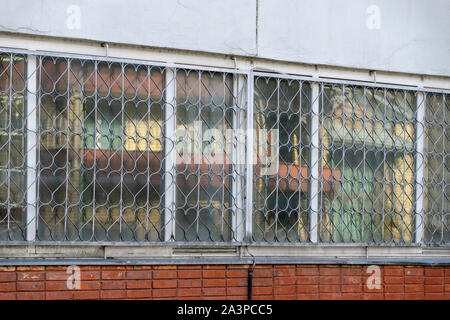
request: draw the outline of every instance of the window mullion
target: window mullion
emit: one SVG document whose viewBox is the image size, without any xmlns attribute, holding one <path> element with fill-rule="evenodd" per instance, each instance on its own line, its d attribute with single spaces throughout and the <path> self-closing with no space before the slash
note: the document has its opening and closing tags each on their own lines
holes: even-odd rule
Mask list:
<svg viewBox="0 0 450 320">
<path fill-rule="evenodd" d="M 311 170 L 310 175 L 311 179 L 310 186 L 310 202 L 311 200 L 310 209 L 310 240 L 313 244 L 318 242 L 319 227 L 318 223 L 319 195 L 319 123 L 319 110 L 320 88 L 320 83 L 312 83 L 312 92 L 311 99 L 312 103 L 311 108 L 311 157 L 310 166 Z"/>
<path fill-rule="evenodd" d="M 167 68 L 165 71 L 165 76 L 164 91 L 165 95 L 164 99 L 165 105 L 164 119 L 165 123 L 165 144 L 164 151 L 165 155 L 164 164 L 165 168 L 164 173 L 164 200 L 165 206 L 164 241 L 173 241 L 175 238 L 175 215 L 176 206 L 175 202 L 176 180 L 176 81 L 176 70 Z"/>
<path fill-rule="evenodd" d="M 253 205 L 253 171 L 254 153 L 255 151 L 253 147 L 254 139 L 253 117 L 254 103 L 254 80 L 253 71 L 250 71 L 248 75 L 247 88 L 247 102 L 246 127 L 247 131 L 246 136 L 247 136 L 246 155 L 246 181 L 248 185 L 246 189 L 246 197 L 245 220 L 245 241 L 250 242 L 252 241 L 252 227 Z"/>
<path fill-rule="evenodd" d="M 35 241 L 36 236 L 37 206 L 37 194 L 36 190 L 37 184 L 36 168 L 37 164 L 37 118 L 36 87 L 37 83 L 36 76 L 37 65 L 36 60 L 36 56 L 28 55 L 27 63 L 26 84 L 27 91 L 26 93 L 27 109 L 26 130 L 27 134 L 26 139 L 26 182 L 27 186 L 26 199 L 27 208 L 26 221 L 26 241 Z"/>
<path fill-rule="evenodd" d="M 425 94 L 419 91 L 416 96 L 416 171 L 416 207 L 415 230 L 416 232 L 415 243 L 422 243 L 424 236 L 424 226 L 425 222 L 424 217 L 424 179 L 425 157 Z"/>
</svg>

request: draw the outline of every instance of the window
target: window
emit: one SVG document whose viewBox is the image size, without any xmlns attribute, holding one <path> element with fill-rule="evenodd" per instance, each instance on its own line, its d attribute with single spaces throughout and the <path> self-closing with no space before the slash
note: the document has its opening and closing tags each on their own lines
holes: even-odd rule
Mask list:
<svg viewBox="0 0 450 320">
<path fill-rule="evenodd" d="M 403 245 L 444 246 L 450 242 L 450 155 L 450 103 L 448 91 L 395 86 L 288 75 L 278 75 L 247 70 L 234 70 L 130 61 L 120 59 L 71 57 L 29 54 L 1 53 L 0 58 L 0 242 L 25 241 L 62 243 L 70 241 L 134 243 L 138 242 L 257 243 Z"/>
<path fill-rule="evenodd" d="M 25 77 L 26 59 L 23 55 L 11 54 L 0 54 L 0 240 L 24 240 L 26 200 L 25 197 L 25 173 L 26 169 L 25 158 L 25 123 L 24 118 L 25 114 L 26 84 Z"/>
<path fill-rule="evenodd" d="M 323 89 L 322 96 L 321 131 L 320 135 L 322 156 L 321 168 L 331 170 L 330 188 L 321 188 L 320 236 L 322 242 L 380 242 L 409 243 L 414 240 L 414 219 L 415 197 L 414 191 L 415 125 L 415 100 L 412 92 L 338 85 L 325 85 Z"/>
</svg>

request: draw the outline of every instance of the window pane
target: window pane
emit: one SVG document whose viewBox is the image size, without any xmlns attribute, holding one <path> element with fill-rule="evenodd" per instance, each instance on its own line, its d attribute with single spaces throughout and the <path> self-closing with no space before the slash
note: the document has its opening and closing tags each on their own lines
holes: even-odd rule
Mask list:
<svg viewBox="0 0 450 320">
<path fill-rule="evenodd" d="M 206 72 L 197 72 L 186 70 L 177 70 L 177 180 L 176 203 L 177 208 L 176 221 L 176 239 L 183 241 L 227 241 L 233 239 L 232 224 L 233 201 L 232 194 L 233 174 L 237 174 L 232 164 L 232 142 L 230 136 L 234 113 L 233 78 L 230 74 Z"/>
<path fill-rule="evenodd" d="M 426 100 L 425 152 L 425 164 L 424 181 L 425 193 L 424 200 L 425 222 L 425 242 L 438 244 L 450 242 L 450 138 L 450 98 L 448 95 L 436 94 L 427 94 Z"/>
<path fill-rule="evenodd" d="M 255 241 L 307 241 L 309 237 L 308 206 L 308 186 L 310 143 L 310 84 L 305 82 L 283 80 L 272 78 L 257 77 L 255 81 L 254 116 L 254 123 L 257 159 L 254 169 L 253 198 L 254 202 L 253 213 L 253 237 Z"/>
<path fill-rule="evenodd" d="M 320 136 L 322 151 L 321 169 L 324 181 L 321 193 L 320 236 L 323 242 L 343 242 L 408 243 L 413 241 L 415 200 L 414 186 L 415 126 L 415 98 L 411 92 L 355 87 L 335 86 L 324 86 L 321 102 L 322 130 Z"/>
<path fill-rule="evenodd" d="M 25 207 L 26 203 L 25 182 L 25 111 L 24 102 L 26 90 L 25 85 L 25 57 L 21 55 L 11 54 L 0 54 L 0 240 L 25 240 Z"/>
<path fill-rule="evenodd" d="M 39 152 L 39 210 L 38 239 L 43 240 L 71 240 L 122 241 L 163 240 L 162 219 L 162 196 L 163 192 L 161 164 L 163 156 L 163 149 L 162 70 L 147 66 L 68 59 L 43 58 L 38 80 L 40 93 L 39 104 L 40 137 Z"/>
</svg>

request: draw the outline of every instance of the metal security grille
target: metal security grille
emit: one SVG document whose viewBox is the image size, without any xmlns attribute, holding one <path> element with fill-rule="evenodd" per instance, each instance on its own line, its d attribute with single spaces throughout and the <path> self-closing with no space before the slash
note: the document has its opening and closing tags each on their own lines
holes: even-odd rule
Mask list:
<svg viewBox="0 0 450 320">
<path fill-rule="evenodd" d="M 76 241 L 103 242 L 164 242 L 168 241 L 212 243 L 352 243 L 368 245 L 448 245 L 450 238 L 450 178 L 449 93 L 444 91 L 337 80 L 325 80 L 299 76 L 277 75 L 249 70 L 233 70 L 117 59 L 47 54 L 39 55 L 4 50 L 0 55 L 0 242 L 41 241 L 57 243 Z"/>
</svg>

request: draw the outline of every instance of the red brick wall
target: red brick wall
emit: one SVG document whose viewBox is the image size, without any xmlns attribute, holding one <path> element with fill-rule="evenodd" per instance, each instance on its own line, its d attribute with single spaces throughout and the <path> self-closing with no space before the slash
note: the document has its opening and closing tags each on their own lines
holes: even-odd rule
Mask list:
<svg viewBox="0 0 450 320">
<path fill-rule="evenodd" d="M 0 299 L 176 299 L 247 299 L 248 265 L 209 265 L 197 266 L 80 266 L 81 274 L 81 289 L 68 290 L 66 266 L 22 266 L 0 267 Z M 367 266 L 354 265 L 257 265 L 254 271 L 253 286 L 253 299 L 450 299 L 450 266 L 441 267 L 423 266 L 381 266 L 381 288 L 369 290 L 365 283 L 368 277 Z"/>
</svg>

